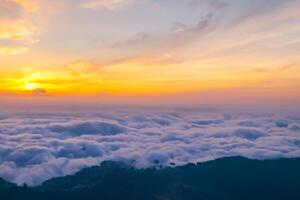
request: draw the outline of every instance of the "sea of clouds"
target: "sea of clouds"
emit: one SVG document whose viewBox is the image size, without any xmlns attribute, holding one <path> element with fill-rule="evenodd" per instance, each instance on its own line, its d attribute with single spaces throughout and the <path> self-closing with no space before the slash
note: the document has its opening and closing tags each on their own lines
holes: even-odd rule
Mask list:
<svg viewBox="0 0 300 200">
<path fill-rule="evenodd" d="M 72 174 L 87 166 L 97 165 L 104 160 L 124 161 L 137 167 L 142 168 L 156 165 L 173 166 L 181 165 L 191 162 L 200 162 L 223 157 L 239 155 L 257 159 L 271 159 L 287 157 L 300 157 L 300 117 L 286 117 L 269 114 L 191 111 L 151 111 L 147 110 L 127 111 L 122 111 L 110 111 L 90 113 L 32 113 L 4 114 L 0 115 L 0 176 L 9 181 L 21 184 L 37 185 L 50 178 Z"/>
</svg>

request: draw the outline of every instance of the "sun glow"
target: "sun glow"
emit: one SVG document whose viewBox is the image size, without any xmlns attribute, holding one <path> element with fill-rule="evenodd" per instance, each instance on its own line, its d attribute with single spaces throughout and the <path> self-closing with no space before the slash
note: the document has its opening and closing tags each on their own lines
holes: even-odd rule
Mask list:
<svg viewBox="0 0 300 200">
<path fill-rule="evenodd" d="M 25 84 L 25 89 L 28 90 L 33 90 L 38 88 L 37 84 L 28 82 Z"/>
<path fill-rule="evenodd" d="M 112 96 L 117 99 L 119 95 L 128 96 L 150 96 L 148 97 L 172 95 L 218 93 L 217 97 L 223 96 L 219 91 L 228 91 L 228 95 L 239 99 L 243 93 L 251 99 L 261 94 L 267 97 L 282 100 L 288 98 L 298 100 L 300 96 L 300 62 L 299 55 L 300 18 L 298 10 L 300 3 L 296 1 L 277 1 L 271 4 L 263 1 L 242 0 L 243 3 L 227 0 L 219 0 L 231 6 L 220 6 L 217 12 L 209 0 L 197 4 L 197 12 L 191 9 L 189 0 L 171 1 L 160 3 L 150 1 L 118 0 L 98 0 L 56 1 L 32 0 L 0 0 L 0 103 L 3 94 L 18 94 L 32 96 L 41 93 L 48 97 L 73 96 Z M 155 15 L 149 10 L 139 18 L 132 17 L 142 9 L 146 10 L 159 5 L 160 9 L 155 9 Z M 115 18 L 109 22 L 102 20 L 105 15 Z M 161 24 L 156 22 L 157 17 L 165 19 Z M 163 10 L 172 8 L 176 10 L 167 13 Z M 251 9 L 257 7 L 263 8 L 257 12 Z M 212 17 L 204 13 L 213 13 Z M 248 13 L 247 17 L 241 13 Z M 124 19 L 118 20 L 121 15 Z M 123 31 L 119 32 L 121 26 Z"/>
</svg>

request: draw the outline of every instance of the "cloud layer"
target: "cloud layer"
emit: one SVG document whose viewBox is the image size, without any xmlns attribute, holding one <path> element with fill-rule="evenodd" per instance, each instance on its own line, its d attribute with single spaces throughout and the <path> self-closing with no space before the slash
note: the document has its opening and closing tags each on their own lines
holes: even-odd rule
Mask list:
<svg viewBox="0 0 300 200">
<path fill-rule="evenodd" d="M 37 185 L 50 178 L 74 173 L 85 167 L 98 164 L 104 160 L 114 160 L 123 161 L 141 168 L 160 164 L 168 166 L 181 165 L 191 162 L 199 162 L 227 156 L 242 155 L 250 158 L 265 159 L 300 156 L 300 117 L 281 117 L 273 115 L 205 112 L 188 112 L 184 111 L 172 112 L 163 111 L 157 112 L 143 111 L 113 111 L 100 113 L 78 114 L 29 113 L 4 115 L 0 115 L 0 177 L 20 184 L 25 183 L 32 185 Z"/>
</svg>

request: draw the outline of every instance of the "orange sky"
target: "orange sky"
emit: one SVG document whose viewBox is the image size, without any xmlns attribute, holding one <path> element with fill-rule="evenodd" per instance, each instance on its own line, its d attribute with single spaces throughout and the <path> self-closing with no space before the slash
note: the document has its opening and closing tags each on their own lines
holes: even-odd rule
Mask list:
<svg viewBox="0 0 300 200">
<path fill-rule="evenodd" d="M 300 98 L 300 62 L 299 58 L 300 48 L 300 1 L 294 0 L 266 2 L 257 0 L 252 1 L 248 0 L 233 1 L 225 0 L 185 0 L 178 2 L 167 1 L 101 0 L 52 1 L 48 0 L 0 0 L 0 95 L 11 95 L 19 98 L 43 96 L 56 98 L 71 96 L 81 97 L 106 95 L 112 98 L 167 96 L 191 94 L 190 102 L 197 101 L 217 102 L 222 98 L 238 101 L 254 101 L 260 99 L 265 99 L 276 102 L 297 102 Z M 238 100 L 242 95 L 244 100 Z"/>
</svg>

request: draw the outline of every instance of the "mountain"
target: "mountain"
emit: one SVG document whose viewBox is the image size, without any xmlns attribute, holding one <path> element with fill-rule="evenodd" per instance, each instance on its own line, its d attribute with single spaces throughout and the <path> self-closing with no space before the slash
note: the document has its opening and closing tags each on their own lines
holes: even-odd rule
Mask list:
<svg viewBox="0 0 300 200">
<path fill-rule="evenodd" d="M 269 160 L 265 161 L 252 160 L 241 157 L 230 157 L 207 162 L 176 167 L 158 169 L 154 168 L 144 169 L 136 169 L 120 162 L 104 162 L 100 165 L 82 170 L 74 175 L 52 179 L 45 182 L 40 186 L 31 188 L 26 186 L 20 187 L 13 185 L 9 187 L 4 186 L 10 183 L 0 184 L 0 199 L 11 200 L 77 200 L 81 199 L 92 200 L 202 200 L 254 200 L 280 200 L 285 199 L 292 200 L 296 200 L 300 199 L 300 158 L 290 159 Z"/>
<path fill-rule="evenodd" d="M 16 184 L 11 183 L 4 180 L 5 179 L 0 178 L 0 189 L 9 188 L 16 187 Z"/>
</svg>

